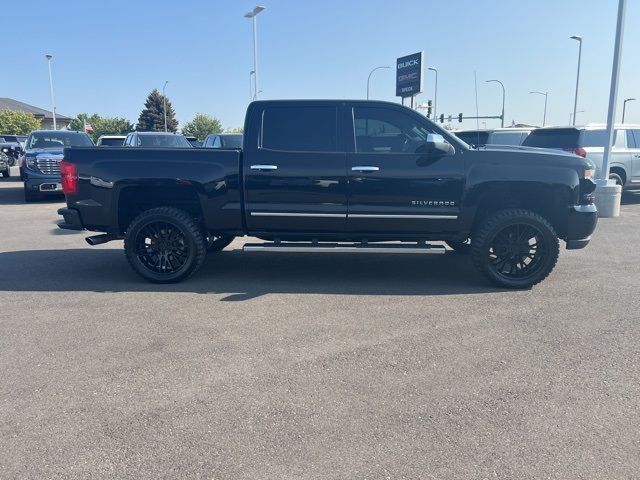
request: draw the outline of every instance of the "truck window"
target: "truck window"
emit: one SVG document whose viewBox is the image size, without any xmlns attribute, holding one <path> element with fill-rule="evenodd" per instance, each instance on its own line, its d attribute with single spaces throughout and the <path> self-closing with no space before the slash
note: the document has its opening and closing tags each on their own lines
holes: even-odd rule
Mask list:
<svg viewBox="0 0 640 480">
<path fill-rule="evenodd" d="M 335 107 L 318 107 L 312 106 L 290 107 L 275 107 L 267 107 L 263 112 L 261 138 L 261 148 L 285 151 L 318 152 L 337 152 L 337 113 Z"/>
<path fill-rule="evenodd" d="M 427 126 L 411 116 L 393 109 L 363 107 L 365 108 L 354 108 L 354 129 L 356 153 L 416 153 L 420 147 L 424 147 L 427 135 L 432 132 Z"/>
</svg>

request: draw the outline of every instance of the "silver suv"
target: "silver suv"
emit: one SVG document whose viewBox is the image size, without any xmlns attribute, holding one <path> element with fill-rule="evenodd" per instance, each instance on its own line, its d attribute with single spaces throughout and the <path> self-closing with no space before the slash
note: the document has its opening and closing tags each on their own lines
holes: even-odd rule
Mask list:
<svg viewBox="0 0 640 480">
<path fill-rule="evenodd" d="M 526 139 L 523 144 L 524 146 L 544 148 L 560 149 L 573 152 L 578 155 L 589 159 L 596 165 L 596 176 L 602 167 L 604 147 L 606 140 L 606 126 L 602 124 L 590 124 L 585 126 L 551 127 L 545 127 L 534 130 Z M 611 156 L 609 178 L 614 180 L 626 189 L 640 188 L 640 125 L 616 124 L 615 129 L 614 144 Z"/>
</svg>

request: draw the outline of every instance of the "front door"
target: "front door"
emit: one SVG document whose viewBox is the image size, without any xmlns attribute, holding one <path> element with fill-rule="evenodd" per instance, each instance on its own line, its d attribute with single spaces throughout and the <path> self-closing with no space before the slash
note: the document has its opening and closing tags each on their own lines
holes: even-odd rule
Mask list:
<svg viewBox="0 0 640 480">
<path fill-rule="evenodd" d="M 426 149 L 427 134 L 443 134 L 421 115 L 400 106 L 370 106 L 354 103 L 352 113 L 354 134 L 352 147 L 347 155 L 347 173 L 349 177 L 349 200 L 348 229 L 354 232 L 372 234 L 390 234 L 401 233 L 412 235 L 427 233 L 456 231 L 464 183 L 464 163 L 459 145 L 455 147 L 455 153 L 448 154 L 431 152 Z"/>
<path fill-rule="evenodd" d="M 343 148 L 339 148 L 338 127 L 338 113 L 341 108 L 337 105 L 299 102 L 294 105 L 266 104 L 261 114 L 259 142 L 255 149 L 252 145 L 244 154 L 244 171 L 247 225 L 250 232 L 313 233 L 341 232 L 345 229 L 347 210 L 347 191 L 346 154 Z"/>
</svg>

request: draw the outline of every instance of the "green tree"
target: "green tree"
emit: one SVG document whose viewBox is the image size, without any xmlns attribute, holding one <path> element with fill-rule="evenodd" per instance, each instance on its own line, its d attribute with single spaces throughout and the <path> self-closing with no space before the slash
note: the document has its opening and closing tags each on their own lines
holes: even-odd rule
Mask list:
<svg viewBox="0 0 640 480">
<path fill-rule="evenodd" d="M 136 130 L 141 131 L 164 131 L 164 105 L 163 100 L 166 99 L 167 131 L 176 132 L 178 128 L 178 122 L 175 118 L 175 112 L 169 99 L 161 95 L 156 88 L 149 94 L 145 102 L 145 107 L 141 112 L 136 126 Z"/>
<path fill-rule="evenodd" d="M 191 121 L 186 123 L 182 129 L 182 134 L 190 136 L 194 136 L 201 141 L 209 134 L 214 133 L 218 133 L 223 131 L 222 124 L 218 119 L 207 114 L 197 113 Z"/>
<path fill-rule="evenodd" d="M 31 131 L 39 129 L 41 126 L 41 120 L 35 118 L 31 113 L 7 110 L 0 110 L 0 133 L 3 133 L 15 135 L 28 135 Z"/>
<path fill-rule="evenodd" d="M 103 117 L 95 113 L 90 115 L 83 113 L 74 118 L 71 123 L 71 129 L 83 131 L 85 123 L 91 125 L 94 131 L 89 131 L 87 132 L 95 142 L 102 135 L 119 135 L 126 134 L 133 131 L 133 124 L 126 119 L 119 117 Z"/>
</svg>

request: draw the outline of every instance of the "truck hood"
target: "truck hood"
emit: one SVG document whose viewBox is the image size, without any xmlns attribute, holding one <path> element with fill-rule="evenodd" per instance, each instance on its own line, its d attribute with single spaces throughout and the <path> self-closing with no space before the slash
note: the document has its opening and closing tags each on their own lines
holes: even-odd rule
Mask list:
<svg viewBox="0 0 640 480">
<path fill-rule="evenodd" d="M 25 151 L 25 156 L 36 157 L 41 154 L 54 155 L 63 155 L 63 148 L 41 148 L 39 149 L 32 149 Z"/>
<path fill-rule="evenodd" d="M 579 169 L 583 169 L 589 166 L 596 168 L 592 161 L 569 152 L 561 150 L 520 146 L 512 146 L 488 145 L 471 150 L 476 154 L 482 157 L 486 157 L 500 159 L 511 159 L 514 161 L 518 161 L 530 163 L 551 164 L 562 165 Z"/>
</svg>

